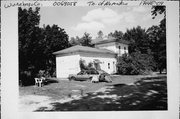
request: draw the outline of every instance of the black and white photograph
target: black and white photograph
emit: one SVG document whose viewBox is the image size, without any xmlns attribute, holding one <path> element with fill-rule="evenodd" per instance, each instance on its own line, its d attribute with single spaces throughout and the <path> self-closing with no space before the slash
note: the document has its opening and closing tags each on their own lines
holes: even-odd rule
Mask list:
<svg viewBox="0 0 180 119">
<path fill-rule="evenodd" d="M 18 8 L 18 22 L 19 40 L 18 44 L 19 52 L 19 78 L 20 110 L 23 111 L 108 111 L 139 110 L 168 110 L 167 95 L 166 46 L 166 6 L 152 6 L 148 7 L 138 6 L 129 6 L 127 7 L 93 7 L 59 8 L 46 7 L 36 8 Z"/>
<path fill-rule="evenodd" d="M 80 5 L 81 1 L 59 1 L 49 2 L 49 6 L 47 5 L 48 1 L 44 2 L 35 2 L 31 4 L 19 3 L 4 3 L 4 11 L 10 9 L 16 9 L 15 28 L 15 32 L 4 32 L 2 29 L 2 33 L 13 37 L 8 42 L 2 41 L 2 54 L 9 53 L 4 49 L 3 45 L 15 39 L 15 44 L 9 46 L 16 49 L 11 55 L 12 60 L 7 57 L 2 58 L 2 62 L 6 60 L 10 63 L 2 63 L 2 74 L 9 74 L 5 72 L 14 72 L 8 75 L 2 76 L 2 80 L 8 76 L 12 77 L 15 73 L 14 84 L 9 82 L 2 86 L 2 90 L 6 86 L 11 87 L 10 91 L 13 96 L 5 96 L 4 90 L 2 97 L 4 102 L 5 98 L 14 97 L 15 107 L 13 107 L 23 119 L 27 113 L 29 115 L 34 112 L 40 112 L 41 116 L 51 114 L 48 112 L 56 112 L 56 115 L 67 113 L 81 114 L 92 113 L 108 113 L 109 115 L 115 113 L 131 116 L 136 112 L 136 117 L 143 118 L 147 116 L 139 115 L 141 113 L 153 114 L 147 118 L 162 118 L 168 115 L 174 109 L 172 103 L 179 105 L 178 89 L 179 83 L 177 80 L 179 68 L 179 53 L 173 51 L 180 47 L 173 46 L 177 42 L 176 29 L 173 31 L 174 26 L 170 17 L 169 16 L 172 12 L 168 4 L 161 2 L 155 2 L 150 5 L 144 1 L 139 1 L 138 4 L 132 4 L 128 5 L 129 2 L 121 1 L 109 1 L 104 0 L 96 2 L 94 1 L 84 2 Z M 6 103 L 2 103 L 2 107 L 7 110 Z M 15 93 L 12 92 L 13 85 L 18 85 L 14 89 Z M 5 26 L 8 31 L 14 31 Z M 14 21 L 11 17 L 8 21 Z M 8 65 L 11 68 L 3 68 Z M 6 38 L 3 34 L 2 40 Z M 173 91 L 175 96 L 173 101 Z M 179 108 L 175 111 L 179 113 Z M 14 50 L 9 49 L 11 53 Z"/>
</svg>

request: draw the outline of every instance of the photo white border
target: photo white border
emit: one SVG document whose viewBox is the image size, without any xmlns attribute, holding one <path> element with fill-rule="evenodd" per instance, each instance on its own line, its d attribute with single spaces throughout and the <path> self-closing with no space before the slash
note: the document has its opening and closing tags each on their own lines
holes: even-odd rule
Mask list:
<svg viewBox="0 0 180 119">
<path fill-rule="evenodd" d="M 65 111 L 59 112 L 18 112 L 18 95 L 19 97 L 18 89 L 19 91 L 18 82 L 18 11 L 17 7 L 4 8 L 4 4 L 16 2 L 22 2 L 20 1 L 2 1 L 1 4 L 1 54 L 2 63 L 1 68 L 2 73 L 1 82 L 1 93 L 1 99 L 2 97 L 1 104 L 1 113 L 2 119 L 60 119 L 58 118 L 69 119 L 99 119 L 103 118 L 104 119 L 108 118 L 109 119 L 135 119 L 133 118 L 142 119 L 179 119 L 179 93 L 180 95 L 179 86 L 180 80 L 179 71 L 179 1 L 167 1 L 163 3 L 166 5 L 167 31 L 167 69 L 168 99 L 168 111 L 104 111 L 98 112 L 100 111 L 85 112 L 87 111 L 81 112 L 63 112 Z M 41 3 L 40 6 L 49 6 L 53 7 L 52 4 L 53 1 L 37 1 Z M 131 5 L 139 5 L 139 1 L 124 1 Z M 76 0 L 80 6 L 83 5 L 87 5 L 85 1 Z M 28 2 L 34 2 L 32 1 L 25 1 Z"/>
</svg>

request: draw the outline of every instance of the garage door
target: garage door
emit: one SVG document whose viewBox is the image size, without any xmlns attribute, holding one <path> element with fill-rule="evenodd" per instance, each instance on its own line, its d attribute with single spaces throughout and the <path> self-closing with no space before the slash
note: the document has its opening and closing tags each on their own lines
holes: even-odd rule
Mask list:
<svg viewBox="0 0 180 119">
<path fill-rule="evenodd" d="M 70 75 L 68 74 L 74 74 L 78 73 L 80 69 L 79 66 L 79 57 L 75 55 L 71 56 L 57 57 L 56 60 L 56 69 L 57 77 L 60 78 L 66 78 Z"/>
</svg>

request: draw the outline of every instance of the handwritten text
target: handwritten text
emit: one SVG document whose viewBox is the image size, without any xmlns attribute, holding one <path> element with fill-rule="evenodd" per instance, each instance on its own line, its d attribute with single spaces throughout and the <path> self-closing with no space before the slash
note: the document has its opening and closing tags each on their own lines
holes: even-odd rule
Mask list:
<svg viewBox="0 0 180 119">
<path fill-rule="evenodd" d="M 5 9 L 6 8 L 15 7 L 40 7 L 41 5 L 42 4 L 36 1 L 34 2 L 25 2 L 23 1 L 21 2 L 12 3 L 14 2 L 10 3 L 8 3 L 4 4 Z"/>
<path fill-rule="evenodd" d="M 76 6 L 77 2 L 72 2 L 64 1 L 58 1 L 60 2 L 55 2 L 54 1 L 53 6 Z"/>
<path fill-rule="evenodd" d="M 96 6 L 94 5 L 103 6 L 117 6 L 124 5 L 128 5 L 128 3 L 123 1 L 124 0 L 118 1 L 109 1 L 103 0 L 102 2 L 94 3 L 96 2 L 92 1 L 87 2 L 88 6 Z"/>
<path fill-rule="evenodd" d="M 147 0 L 142 0 L 139 5 L 146 5 L 157 6 L 161 6 L 165 3 L 161 1 L 159 1 L 151 0 L 153 1 Z"/>
</svg>

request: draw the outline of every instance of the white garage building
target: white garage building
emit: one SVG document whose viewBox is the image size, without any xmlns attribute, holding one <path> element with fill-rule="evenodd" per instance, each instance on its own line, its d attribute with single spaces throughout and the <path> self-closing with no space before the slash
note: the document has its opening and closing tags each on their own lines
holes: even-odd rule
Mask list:
<svg viewBox="0 0 180 119">
<path fill-rule="evenodd" d="M 116 59 L 117 55 L 121 56 L 121 55 L 125 53 L 125 52 L 128 53 L 128 43 L 124 41 L 120 41 L 114 38 L 109 39 L 103 40 L 102 40 L 95 43 L 95 48 L 82 46 L 78 45 L 59 51 L 53 53 L 55 56 L 56 54 L 56 72 L 57 78 L 66 78 L 70 75 L 68 74 L 78 74 L 76 73 L 80 72 L 80 67 L 79 62 L 80 60 L 84 60 L 86 63 L 87 64 L 91 62 L 92 63 L 95 61 L 100 61 L 100 68 L 110 74 L 116 73 L 116 65 L 117 61 Z"/>
</svg>

